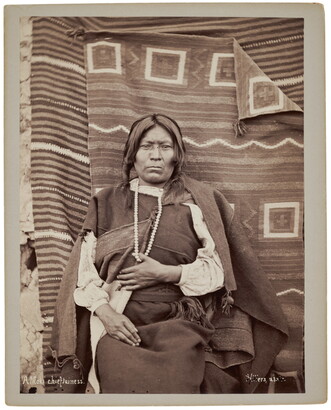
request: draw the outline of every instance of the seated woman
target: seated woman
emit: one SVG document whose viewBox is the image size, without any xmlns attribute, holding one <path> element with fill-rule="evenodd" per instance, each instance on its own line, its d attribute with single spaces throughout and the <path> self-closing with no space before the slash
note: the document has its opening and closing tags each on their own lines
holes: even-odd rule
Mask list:
<svg viewBox="0 0 331 410">
<path fill-rule="evenodd" d="M 220 192 L 183 174 L 185 149 L 180 128 L 176 122 L 165 115 L 155 114 L 141 118 L 132 125 L 124 151 L 122 185 L 102 189 L 91 200 L 81 235 L 74 248 L 62 281 L 53 328 L 52 352 L 57 364 L 65 370 L 66 377 L 73 377 L 75 371 L 82 371 L 95 393 L 223 393 L 252 391 L 257 387 L 248 383 L 244 376 L 253 372 L 259 377 L 265 376 L 286 339 L 287 327 L 273 289 L 261 269 L 230 206 Z M 131 171 L 135 171 L 136 176 L 131 177 Z"/>
</svg>

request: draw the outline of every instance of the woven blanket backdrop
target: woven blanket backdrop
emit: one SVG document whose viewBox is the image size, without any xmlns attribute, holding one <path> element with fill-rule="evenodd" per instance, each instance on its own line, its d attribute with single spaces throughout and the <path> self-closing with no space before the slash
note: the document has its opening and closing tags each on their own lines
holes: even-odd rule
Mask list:
<svg viewBox="0 0 331 410">
<path fill-rule="evenodd" d="M 84 218 L 90 195 L 103 187 L 120 180 L 122 152 L 130 124 L 142 115 L 157 112 L 165 113 L 177 120 L 182 129 L 188 153 L 187 173 L 197 179 L 213 184 L 221 189 L 239 216 L 266 273 L 274 286 L 290 325 L 290 340 L 276 359 L 275 370 L 303 377 L 304 262 L 303 239 L 303 19 L 204 18 L 115 19 L 105 18 L 35 18 L 33 25 L 32 77 L 31 84 L 32 126 L 32 187 L 41 310 L 44 324 L 44 354 L 49 345 L 55 302 L 63 270 Z M 44 380 L 55 374 L 50 362 L 44 361 Z M 278 382 L 275 391 L 292 391 L 290 386 Z M 46 385 L 46 393 L 55 388 Z"/>
</svg>

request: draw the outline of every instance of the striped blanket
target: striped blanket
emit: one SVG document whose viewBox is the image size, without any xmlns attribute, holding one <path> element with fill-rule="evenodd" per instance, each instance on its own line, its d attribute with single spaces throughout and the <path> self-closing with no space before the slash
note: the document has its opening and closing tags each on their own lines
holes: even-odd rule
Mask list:
<svg viewBox="0 0 331 410">
<path fill-rule="evenodd" d="M 64 266 L 83 220 L 90 194 L 120 179 L 121 155 L 128 130 L 132 122 L 141 115 L 153 112 L 164 112 L 178 121 L 183 131 L 188 152 L 187 174 L 217 186 L 222 190 L 240 217 L 255 250 L 279 297 L 290 324 L 290 341 L 276 360 L 278 370 L 294 370 L 303 373 L 303 284 L 304 262 L 302 235 L 303 217 L 303 82 L 303 21 L 299 19 L 252 19 L 234 18 L 210 19 L 192 18 L 140 19 L 76 18 L 34 18 L 33 31 L 32 75 L 31 86 L 32 118 L 32 185 L 41 309 L 45 328 L 44 337 L 45 354 L 49 343 L 54 306 Z M 44 374 L 46 380 L 53 375 L 53 368 L 45 361 Z M 85 57 L 83 37 L 77 36 L 85 32 Z"/>
</svg>

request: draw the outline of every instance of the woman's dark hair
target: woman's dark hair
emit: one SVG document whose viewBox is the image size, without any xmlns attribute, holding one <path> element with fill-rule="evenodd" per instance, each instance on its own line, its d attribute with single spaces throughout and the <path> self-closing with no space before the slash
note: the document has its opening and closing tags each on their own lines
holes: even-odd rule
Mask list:
<svg viewBox="0 0 331 410">
<path fill-rule="evenodd" d="M 124 150 L 122 168 L 122 186 L 125 188 L 129 188 L 130 180 L 130 173 L 134 165 L 137 152 L 138 151 L 141 139 L 144 137 L 145 133 L 157 125 L 165 129 L 171 136 L 174 146 L 174 170 L 172 175 L 165 187 L 169 189 L 170 187 L 175 186 L 177 181 L 179 181 L 182 170 L 185 164 L 185 153 L 186 151 L 181 131 L 179 126 L 176 121 L 163 114 L 153 114 L 142 117 L 132 124 Z"/>
</svg>

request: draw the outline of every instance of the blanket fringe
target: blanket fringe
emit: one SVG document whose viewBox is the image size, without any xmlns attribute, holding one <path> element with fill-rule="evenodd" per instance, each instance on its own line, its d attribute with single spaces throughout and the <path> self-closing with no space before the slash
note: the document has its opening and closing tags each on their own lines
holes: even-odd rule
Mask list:
<svg viewBox="0 0 331 410">
<path fill-rule="evenodd" d="M 204 309 L 201 303 L 197 298 L 191 297 L 183 297 L 178 301 L 172 303 L 172 311 L 168 318 L 171 319 L 182 319 L 194 322 L 204 327 L 209 329 L 213 327 L 207 317 Z"/>
<path fill-rule="evenodd" d="M 226 293 L 222 296 L 221 305 L 222 313 L 226 315 L 230 315 L 231 311 L 232 306 L 233 308 L 234 301 L 233 297 L 231 295 L 231 291 L 226 291 Z"/>
<path fill-rule="evenodd" d="M 71 29 L 70 29 L 66 31 L 66 35 L 69 37 L 73 37 L 73 38 L 75 41 L 77 37 L 82 36 L 85 34 L 85 29 L 82 27 L 77 27 L 79 28 Z"/>
<path fill-rule="evenodd" d="M 241 137 L 243 137 L 247 131 L 247 127 L 244 121 L 239 119 L 233 124 L 233 127 L 235 132 L 235 136 L 236 138 Z"/>
<path fill-rule="evenodd" d="M 81 239 L 82 243 L 83 241 L 86 242 L 85 236 L 86 237 L 91 231 L 92 230 L 85 229 L 81 231 L 78 235 Z"/>
</svg>

